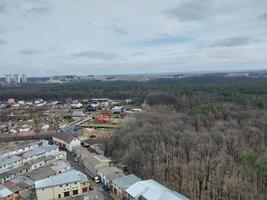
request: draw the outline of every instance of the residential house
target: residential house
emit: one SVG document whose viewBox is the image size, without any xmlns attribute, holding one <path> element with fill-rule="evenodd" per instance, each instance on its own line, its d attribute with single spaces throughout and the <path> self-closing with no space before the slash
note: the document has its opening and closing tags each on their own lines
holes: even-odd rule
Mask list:
<svg viewBox="0 0 267 200">
<path fill-rule="evenodd" d="M 0 184 L 0 199 L 3 200 L 13 200 L 14 198 L 13 192 L 9 190 L 6 186 Z"/>
<path fill-rule="evenodd" d="M 112 167 L 110 167 L 99 169 L 98 174 L 99 178 L 100 176 L 100 181 L 104 184 L 102 185 L 109 187 L 111 190 L 112 188 L 112 184 L 111 186 L 112 181 L 123 176 L 124 176 L 123 171 L 120 169 L 114 166 Z"/>
<path fill-rule="evenodd" d="M 86 116 L 86 114 L 82 111 L 78 110 L 74 110 L 76 111 L 73 111 L 72 116 L 73 119 L 76 120 L 81 120 L 85 118 Z"/>
<path fill-rule="evenodd" d="M 34 195 L 35 197 L 34 187 L 34 183 L 32 180 L 25 176 L 19 176 L 15 178 L 10 180 L 10 181 L 5 182 L 3 185 L 15 195 L 17 196 L 16 199 L 33 199 Z"/>
<path fill-rule="evenodd" d="M 2 173 L 0 173 L 0 183 L 3 183 L 15 177 L 20 175 L 24 175 L 24 174 L 42 167 L 47 165 L 52 164 L 58 163 L 58 161 L 67 162 L 66 159 L 66 152 L 61 151 L 47 157 L 39 158 L 35 160 L 27 161 L 29 162 L 24 162 L 23 165 L 9 169 Z"/>
<path fill-rule="evenodd" d="M 86 175 L 79 171 L 75 170 L 70 170 L 63 173 L 47 178 L 40 180 L 35 182 L 35 185 L 37 197 L 38 200 L 48 200 L 64 198 L 72 196 L 80 195 L 89 191 L 89 181 Z"/>
<path fill-rule="evenodd" d="M 0 173 L 3 172 L 5 172 L 7 169 L 20 166 L 22 165 L 22 158 L 19 157 L 15 155 L 10 155 L 12 156 L 2 158 L 1 160 L 0 158 Z"/>
<path fill-rule="evenodd" d="M 176 192 L 169 189 L 157 182 L 151 179 L 147 180 L 141 181 L 139 181 L 130 186 L 126 191 L 125 198 L 129 200 L 141 200 L 139 199 L 152 200 L 189 200 L 188 198 L 181 194 Z"/>
<path fill-rule="evenodd" d="M 95 175 L 97 175 L 97 172 L 101 169 L 109 167 L 110 160 L 104 156 L 103 155 L 91 154 L 84 160 L 84 163 L 83 163 L 89 171 Z"/>
<path fill-rule="evenodd" d="M 32 160 L 44 157 L 47 157 L 51 155 L 56 154 L 59 152 L 59 147 L 56 145 L 42 145 L 35 149 L 28 151 L 22 155 L 23 161 L 24 163 Z"/>
<path fill-rule="evenodd" d="M 74 151 L 73 150 L 73 147 L 77 146 L 81 146 L 81 141 L 71 134 L 65 133 L 58 133 L 57 135 L 53 136 L 53 143 L 61 147 L 66 149 L 70 152 Z"/>
<path fill-rule="evenodd" d="M 85 161 L 91 154 L 85 147 L 79 146 L 74 146 L 73 148 L 73 152 L 75 152 L 77 159 L 78 157 L 80 161 L 83 165 L 85 162 Z"/>
<path fill-rule="evenodd" d="M 28 144 L 20 145 L 19 146 L 15 148 L 10 150 L 0 151 L 0 159 L 13 155 L 18 155 L 26 152 L 30 150 L 32 150 L 39 147 L 40 146 L 44 145 L 48 145 L 48 141 L 46 140 L 38 140 L 40 141 L 33 142 Z"/>
<path fill-rule="evenodd" d="M 69 162 L 65 160 L 57 160 L 53 163 L 50 163 L 50 164 L 32 171 L 27 173 L 26 176 L 30 178 L 31 180 L 36 181 L 53 176 L 63 173 L 71 169 L 71 166 Z"/>
<path fill-rule="evenodd" d="M 67 125 L 63 126 L 60 128 L 62 132 L 72 134 L 76 136 L 82 134 L 83 130 L 82 126 L 75 124 L 71 125 Z"/>
<path fill-rule="evenodd" d="M 129 174 L 131 175 L 124 176 L 116 179 L 112 181 L 112 191 L 117 195 L 119 199 L 123 199 L 125 195 L 126 197 L 126 190 L 127 189 L 132 185 L 139 181 L 141 181 L 142 180 L 133 174 Z"/>
<path fill-rule="evenodd" d="M 1 184 L 11 179 L 12 178 L 12 174 L 8 172 L 4 172 L 0 174 L 0 184 Z"/>
<path fill-rule="evenodd" d="M 77 158 L 79 158 L 79 160 L 90 172 L 96 176 L 97 175 L 97 171 L 100 169 L 109 167 L 110 160 L 104 156 L 102 155 L 98 155 L 94 153 L 90 153 L 87 149 L 81 146 L 77 146 L 73 149 L 75 153 Z"/>
<path fill-rule="evenodd" d="M 125 111 L 125 107 L 121 106 L 116 106 L 112 108 L 112 113 L 115 114 L 120 114 Z"/>
</svg>

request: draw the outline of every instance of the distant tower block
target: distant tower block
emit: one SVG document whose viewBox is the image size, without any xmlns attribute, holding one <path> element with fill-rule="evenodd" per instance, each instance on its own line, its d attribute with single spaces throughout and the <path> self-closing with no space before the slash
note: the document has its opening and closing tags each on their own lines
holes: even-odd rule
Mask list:
<svg viewBox="0 0 267 200">
<path fill-rule="evenodd" d="M 27 81 L 27 78 L 25 74 L 22 74 L 21 78 L 21 82 L 24 83 L 28 82 Z"/>
<path fill-rule="evenodd" d="M 13 78 L 12 74 L 6 74 L 5 76 L 5 80 L 7 83 L 11 83 Z"/>
</svg>

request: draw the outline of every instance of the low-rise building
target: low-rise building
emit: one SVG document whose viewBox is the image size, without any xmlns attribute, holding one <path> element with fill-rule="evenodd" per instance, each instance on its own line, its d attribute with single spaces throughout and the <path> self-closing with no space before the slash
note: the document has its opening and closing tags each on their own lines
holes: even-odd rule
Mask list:
<svg viewBox="0 0 267 200">
<path fill-rule="evenodd" d="M 125 107 L 121 106 L 116 106 L 112 108 L 112 113 L 115 114 L 119 114 L 125 111 Z"/>
<path fill-rule="evenodd" d="M 61 162 L 66 163 L 66 152 L 62 151 L 61 151 L 52 155 L 34 160 L 29 161 L 22 164 L 21 166 L 8 169 L 5 172 L 1 173 L 0 174 L 0 183 L 3 183 L 17 176 L 23 175 L 27 173 L 45 166 L 50 167 L 48 166 L 52 164 L 54 165 Z"/>
<path fill-rule="evenodd" d="M 82 111 L 78 110 L 74 110 L 76 111 L 73 111 L 72 116 L 73 119 L 76 120 L 81 120 L 85 118 L 86 116 L 86 114 Z"/>
<path fill-rule="evenodd" d="M 58 133 L 57 135 L 53 136 L 53 143 L 61 147 L 66 149 L 70 152 L 74 151 L 73 150 L 73 147 L 78 146 L 82 145 L 81 144 L 81 141 L 71 134 L 67 133 Z"/>
<path fill-rule="evenodd" d="M 18 196 L 14 199 L 34 199 L 35 195 L 34 188 L 34 183 L 32 180 L 25 176 L 19 176 L 15 178 L 8 181 L 3 184 L 6 188 L 12 192 L 14 196 Z"/>
<path fill-rule="evenodd" d="M 14 195 L 12 191 L 11 191 L 5 186 L 0 184 L 0 199 L 3 200 L 12 200 L 14 199 Z"/>
<path fill-rule="evenodd" d="M 102 155 L 98 155 L 94 153 L 90 153 L 87 149 L 81 146 L 77 146 L 73 148 L 77 158 L 79 158 L 79 160 L 90 172 L 96 176 L 99 169 L 105 168 L 109 167 L 110 163 L 110 160 L 104 156 Z"/>
<path fill-rule="evenodd" d="M 86 175 L 76 170 L 70 170 L 63 173 L 47 178 L 40 180 L 35 182 L 35 185 L 37 197 L 38 200 L 48 200 L 64 198 L 72 196 L 80 195 L 89 191 L 89 181 Z"/>
<path fill-rule="evenodd" d="M 8 172 L 3 172 L 5 173 L 1 173 L 0 176 L 0 184 L 4 183 L 4 182 L 8 181 L 12 178 L 13 178 L 12 174 Z"/>
<path fill-rule="evenodd" d="M 22 165 L 22 158 L 19 157 L 15 155 L 10 155 L 12 156 L 2 158 L 1 160 L 0 158 L 0 173 L 5 171 L 10 168 L 17 167 Z"/>
<path fill-rule="evenodd" d="M 30 144 L 19 145 L 19 146 L 12 149 L 8 149 L 3 151 L 0 151 L 0 159 L 6 157 L 13 155 L 16 155 L 24 153 L 30 150 L 32 150 L 39 147 L 40 146 L 44 145 L 48 145 L 48 141 L 46 140 L 39 140 L 39 141 L 28 143 Z"/>
<path fill-rule="evenodd" d="M 97 172 L 101 169 L 109 167 L 110 160 L 104 156 L 103 155 L 91 154 L 84 160 L 84 163 L 83 163 L 89 171 L 95 175 L 97 175 Z"/>
<path fill-rule="evenodd" d="M 123 171 L 120 169 L 114 166 L 112 167 L 103 168 L 98 171 L 98 176 L 100 177 L 100 181 L 104 184 L 102 185 L 109 187 L 111 190 L 112 188 L 112 184 L 111 186 L 112 181 L 123 176 L 124 176 Z"/>
<path fill-rule="evenodd" d="M 181 194 L 171 190 L 157 182 L 151 179 L 147 180 L 141 181 L 139 181 L 130 186 L 126 191 L 125 198 L 128 200 L 137 200 L 141 199 L 150 200 L 160 200 L 164 199 L 179 200 L 189 200 L 188 198 Z"/>
<path fill-rule="evenodd" d="M 127 189 L 132 185 L 139 181 L 141 181 L 142 180 L 133 174 L 129 174 L 131 175 L 124 176 L 116 179 L 112 181 L 112 191 L 117 195 L 119 199 L 123 199 L 126 194 L 126 189 Z"/>
<path fill-rule="evenodd" d="M 32 150 L 28 151 L 22 155 L 23 161 L 24 163 L 32 160 L 44 157 L 47 157 L 51 155 L 56 154 L 59 152 L 59 147 L 56 145 L 41 145 L 43 146 L 39 146 L 39 147 Z"/>
</svg>

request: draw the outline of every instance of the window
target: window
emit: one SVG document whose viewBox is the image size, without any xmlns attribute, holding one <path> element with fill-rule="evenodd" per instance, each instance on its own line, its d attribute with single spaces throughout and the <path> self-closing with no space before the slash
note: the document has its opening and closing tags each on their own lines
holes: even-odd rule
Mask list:
<svg viewBox="0 0 267 200">
<path fill-rule="evenodd" d="M 61 198 L 61 194 L 58 194 L 58 198 Z"/>
<path fill-rule="evenodd" d="M 78 190 L 73 190 L 73 195 L 78 195 Z"/>
<path fill-rule="evenodd" d="M 82 192 L 85 193 L 88 191 L 87 187 L 83 187 L 85 188 L 82 188 Z"/>
<path fill-rule="evenodd" d="M 65 185 L 68 186 L 68 184 Z"/>
<path fill-rule="evenodd" d="M 69 192 L 64 192 L 64 197 L 66 197 L 70 196 L 70 192 L 68 191 Z"/>
</svg>

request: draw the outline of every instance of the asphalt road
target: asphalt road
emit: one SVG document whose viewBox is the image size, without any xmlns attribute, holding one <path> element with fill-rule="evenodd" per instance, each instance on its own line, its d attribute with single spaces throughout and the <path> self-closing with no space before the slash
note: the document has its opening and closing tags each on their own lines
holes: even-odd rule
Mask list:
<svg viewBox="0 0 267 200">
<path fill-rule="evenodd" d="M 95 182 L 91 179 L 95 177 L 92 173 L 83 166 L 80 162 L 76 162 L 74 161 L 74 157 L 71 153 L 67 152 L 67 159 L 70 163 L 71 166 L 75 169 L 82 172 L 82 173 L 86 174 L 89 179 L 91 185 L 92 185 L 100 191 L 102 191 L 103 195 L 105 200 L 112 200 L 114 199 L 110 196 L 109 192 L 103 190 L 102 185 L 100 184 L 95 183 Z"/>
</svg>

